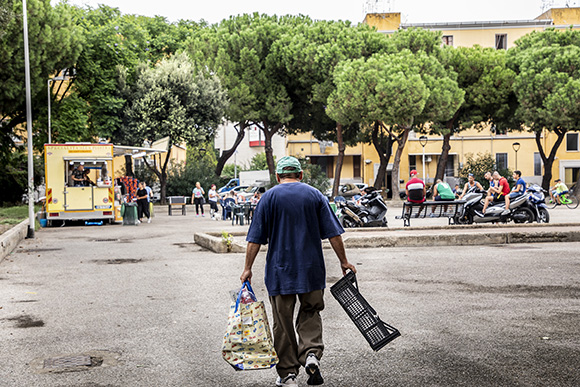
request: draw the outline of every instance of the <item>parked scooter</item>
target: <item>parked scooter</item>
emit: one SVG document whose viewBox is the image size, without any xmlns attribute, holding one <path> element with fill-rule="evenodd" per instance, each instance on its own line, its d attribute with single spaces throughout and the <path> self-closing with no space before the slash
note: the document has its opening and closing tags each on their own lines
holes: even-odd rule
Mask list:
<svg viewBox="0 0 580 387">
<path fill-rule="evenodd" d="M 535 214 L 528 206 L 528 197 L 524 195 L 511 200 L 510 205 L 509 214 L 502 215 L 505 209 L 505 203 L 499 203 L 488 207 L 485 214 L 482 213 L 486 192 L 476 191 L 465 195 L 463 199 L 465 202 L 463 214 L 455 219 L 456 224 L 464 224 L 496 222 L 506 223 L 512 220 L 516 223 L 530 223 L 536 220 Z"/>
<path fill-rule="evenodd" d="M 536 184 L 530 184 L 527 188 L 526 193 L 527 198 L 528 196 L 528 206 L 533 212 L 535 217 L 535 221 L 539 223 L 549 223 L 550 217 L 547 206 L 545 202 L 545 193 L 548 193 L 542 187 Z"/>
<path fill-rule="evenodd" d="M 337 215 L 342 226 L 346 228 L 359 227 L 387 227 L 387 222 L 386 215 L 387 211 L 387 207 L 380 194 L 382 190 L 373 190 L 362 197 L 359 205 L 352 201 L 345 201 L 335 200 L 338 208 Z"/>
</svg>

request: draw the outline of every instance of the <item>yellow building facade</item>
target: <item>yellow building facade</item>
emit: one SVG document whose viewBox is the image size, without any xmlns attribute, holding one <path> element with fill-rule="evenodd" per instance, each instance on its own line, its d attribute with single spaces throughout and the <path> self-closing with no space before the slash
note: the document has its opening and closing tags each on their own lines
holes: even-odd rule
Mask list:
<svg viewBox="0 0 580 387">
<path fill-rule="evenodd" d="M 376 28 L 378 32 L 388 34 L 400 29 L 417 27 L 440 32 L 442 36 L 442 43 L 456 47 L 477 45 L 499 49 L 507 49 L 513 46 L 516 40 L 533 31 L 541 31 L 547 28 L 580 28 L 580 8 L 553 8 L 532 20 L 402 24 L 400 13 L 367 14 L 363 22 Z M 451 137 L 448 161 L 445 175 L 448 182 L 453 184 L 459 181 L 458 172 L 469 154 L 490 153 L 496 160 L 497 166 L 521 170 L 525 181 L 541 184 L 543 169 L 534 134 L 525 132 L 500 134 L 488 129 L 483 131 L 465 130 Z M 399 174 L 400 188 L 404 190 L 404 184 L 408 179 L 410 169 L 416 169 L 420 177 L 425 176 L 427 183 L 432 183 L 436 172 L 438 159 L 442 149 L 443 140 L 442 136 L 428 136 L 428 140 L 424 147 L 420 143 L 418 134 L 412 132 L 402 155 Z M 359 144 L 353 147 L 347 147 L 341 177 L 341 182 L 361 182 L 372 185 L 379 165 L 379 158 L 373 146 L 369 144 Z M 333 178 L 338 151 L 336 143 L 321 143 L 308 134 L 288 136 L 287 154 L 309 157 L 312 163 L 320 165 L 326 172 L 329 178 Z M 560 178 L 569 186 L 577 182 L 580 174 L 580 155 L 579 132 L 572 132 L 567 134 L 557 153 L 552 172 L 553 179 Z M 557 138 L 554 134 L 545 131 L 541 138 L 546 154 L 550 151 Z M 391 189 L 389 164 L 386 182 L 382 186 Z M 425 158 L 423 169 L 423 154 Z"/>
</svg>

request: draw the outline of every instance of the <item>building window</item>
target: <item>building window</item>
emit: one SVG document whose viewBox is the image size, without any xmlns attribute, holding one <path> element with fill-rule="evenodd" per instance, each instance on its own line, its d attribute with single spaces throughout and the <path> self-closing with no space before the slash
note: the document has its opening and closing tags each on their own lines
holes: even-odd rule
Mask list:
<svg viewBox="0 0 580 387">
<path fill-rule="evenodd" d="M 333 161 L 333 157 L 331 156 L 311 156 L 310 159 L 310 163 L 314 165 L 318 165 L 325 174 L 326 172 L 327 178 L 333 178 L 334 174 Z"/>
<path fill-rule="evenodd" d="M 502 170 L 506 170 L 508 167 L 508 154 L 506 153 L 496 153 L 496 170 L 500 171 Z"/>
<path fill-rule="evenodd" d="M 567 133 L 566 144 L 566 150 L 569 151 L 578 151 L 579 149 L 579 134 L 577 133 Z"/>
<path fill-rule="evenodd" d="M 501 49 L 506 50 L 507 50 L 507 34 L 496 34 L 495 37 L 495 48 L 499 50 Z"/>
<path fill-rule="evenodd" d="M 356 178 L 360 178 L 361 176 L 361 156 L 359 155 L 357 156 L 353 156 L 353 177 Z"/>
<path fill-rule="evenodd" d="M 542 176 L 542 161 L 539 153 L 535 151 L 534 156 L 534 176 Z"/>
<path fill-rule="evenodd" d="M 453 35 L 444 35 L 442 38 L 443 45 L 452 46 L 453 46 Z"/>
<path fill-rule="evenodd" d="M 416 162 L 416 156 L 412 155 L 409 155 L 409 175 L 411 170 L 415 170 L 417 169 Z"/>
</svg>

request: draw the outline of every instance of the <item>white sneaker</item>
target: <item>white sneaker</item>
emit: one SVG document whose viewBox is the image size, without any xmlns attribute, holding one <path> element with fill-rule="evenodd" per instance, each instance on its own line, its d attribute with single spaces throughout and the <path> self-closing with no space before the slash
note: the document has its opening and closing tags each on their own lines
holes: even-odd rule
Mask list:
<svg viewBox="0 0 580 387">
<path fill-rule="evenodd" d="M 320 363 L 318 359 L 314 353 L 309 353 L 306 359 L 305 364 L 306 374 L 310 376 L 307 382 L 308 385 L 320 385 L 324 383 L 323 377 L 320 372 Z"/>
<path fill-rule="evenodd" d="M 499 215 L 504 216 L 505 216 L 509 214 L 511 212 L 509 211 L 511 210 L 507 209 L 505 210 Z"/>
<path fill-rule="evenodd" d="M 284 378 L 278 377 L 276 381 L 276 386 L 280 387 L 289 386 L 297 386 L 296 376 L 294 373 L 290 373 L 289 375 Z"/>
<path fill-rule="evenodd" d="M 140 220 L 136 220 L 136 224 L 140 224 L 142 222 Z"/>
<path fill-rule="evenodd" d="M 151 218 L 148 218 L 148 219 L 147 223 L 151 223 Z"/>
</svg>

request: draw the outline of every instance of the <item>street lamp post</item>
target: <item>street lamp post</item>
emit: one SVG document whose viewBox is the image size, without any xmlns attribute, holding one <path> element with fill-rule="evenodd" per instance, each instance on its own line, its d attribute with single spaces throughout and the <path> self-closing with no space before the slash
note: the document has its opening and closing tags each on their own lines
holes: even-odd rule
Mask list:
<svg viewBox="0 0 580 387">
<path fill-rule="evenodd" d="M 23 35 L 24 51 L 25 73 L 26 102 L 27 128 L 27 140 L 28 162 L 28 204 L 29 222 L 27 234 L 27 238 L 34 238 L 35 219 L 34 218 L 34 187 L 33 164 L 33 154 L 32 119 L 31 96 L 31 86 L 30 67 L 28 34 L 27 11 L 27 4 L 26 0 L 23 0 Z"/>
<path fill-rule="evenodd" d="M 515 167 L 516 171 L 518 169 L 517 162 L 517 152 L 519 151 L 520 147 L 520 143 L 518 142 L 514 142 L 512 145 L 513 148 L 515 152 Z"/>
<path fill-rule="evenodd" d="M 428 139 L 428 137 L 423 135 L 424 136 L 420 136 L 419 141 L 423 149 L 422 162 L 423 178 L 424 183 L 425 181 L 425 147 L 427 143 Z"/>
<path fill-rule="evenodd" d="M 237 179 L 237 153 L 238 153 L 237 149 L 234 153 L 234 179 Z"/>
</svg>

